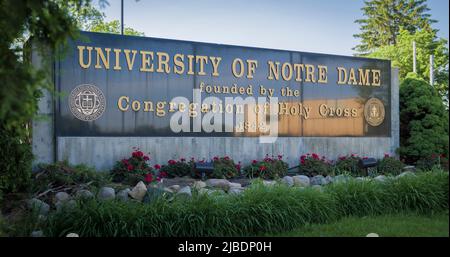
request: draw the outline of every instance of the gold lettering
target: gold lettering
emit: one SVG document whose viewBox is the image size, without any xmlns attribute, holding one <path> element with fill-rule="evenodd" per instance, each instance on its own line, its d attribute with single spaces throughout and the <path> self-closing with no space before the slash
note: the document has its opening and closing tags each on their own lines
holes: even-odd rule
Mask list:
<svg viewBox="0 0 450 257">
<path fill-rule="evenodd" d="M 247 74 L 247 78 L 252 79 L 253 77 L 254 72 L 255 74 L 255 70 L 257 67 L 257 60 L 247 60 L 248 71 Z"/>
<path fill-rule="evenodd" d="M 244 65 L 242 60 L 238 58 L 237 58 L 233 60 L 232 67 L 232 72 L 235 77 L 242 77 L 244 73 Z M 239 63 L 240 68 L 239 72 L 237 72 L 237 63 Z"/>
<path fill-rule="evenodd" d="M 371 70 L 365 69 L 366 70 L 360 69 L 358 69 L 359 82 L 358 85 L 370 86 L 369 77 L 369 71 Z"/>
<path fill-rule="evenodd" d="M 105 58 L 105 55 L 100 47 L 95 47 L 95 48 L 97 55 L 97 61 L 95 67 L 95 68 L 99 69 L 101 68 L 100 61 L 101 58 L 103 65 L 106 68 L 104 69 L 109 69 L 109 59 L 111 48 L 107 48 L 103 49 L 106 51 L 107 56 Z"/>
<path fill-rule="evenodd" d="M 138 50 L 131 50 L 131 51 L 133 54 L 131 60 L 130 59 L 130 50 L 128 49 L 124 49 L 123 51 L 125 54 L 127 64 L 128 68 L 128 70 L 132 71 L 131 70 L 133 69 L 135 58 L 137 51 Z"/>
<path fill-rule="evenodd" d="M 314 65 L 305 64 L 306 71 L 305 82 L 311 82 L 315 83 L 316 82 L 315 75 L 315 69 Z"/>
<path fill-rule="evenodd" d="M 287 81 L 291 80 L 293 71 L 292 65 L 291 64 L 286 62 L 282 66 L 281 73 L 283 80 Z M 289 69 L 287 69 L 288 71 L 286 75 L 286 66 Z"/>
<path fill-rule="evenodd" d="M 381 78 L 380 80 L 381 75 L 381 71 L 379 70 L 372 70 L 372 77 L 373 77 L 372 81 L 372 85 L 375 86 L 380 86 L 381 84 Z"/>
<path fill-rule="evenodd" d="M 196 62 L 199 63 L 199 70 L 197 74 L 200 75 L 206 75 L 205 70 L 204 72 L 204 67 L 208 62 L 208 57 L 206 56 L 196 56 Z"/>
<path fill-rule="evenodd" d="M 350 84 L 356 85 L 358 84 L 356 78 L 355 70 L 352 68 L 351 67 L 349 74 L 349 80 L 348 78 L 347 84 L 351 85 Z"/>
<path fill-rule="evenodd" d="M 337 67 L 338 73 L 338 79 L 337 84 L 341 85 L 346 84 L 347 78 L 347 72 L 345 68 L 341 67 Z"/>
<path fill-rule="evenodd" d="M 115 49 L 113 50 L 115 54 L 115 65 L 113 69 L 116 70 L 121 70 L 120 61 L 120 54 L 122 50 L 120 49 Z"/>
<path fill-rule="evenodd" d="M 78 46 L 79 54 L 79 64 L 82 68 L 86 69 L 90 67 L 91 63 L 91 54 L 93 47 Z M 86 65 L 84 62 L 84 49 L 87 49 L 88 53 L 88 61 Z"/>
<path fill-rule="evenodd" d="M 327 66 L 319 65 L 318 66 L 318 83 L 327 83 Z"/>
<path fill-rule="evenodd" d="M 184 55 L 182 54 L 176 54 L 174 57 L 174 65 L 175 65 L 174 69 L 174 73 L 177 74 L 183 74 L 185 68 L 183 60 L 184 60 Z"/>
<path fill-rule="evenodd" d="M 295 80 L 299 82 L 303 81 L 301 76 L 302 72 L 300 71 L 304 70 L 304 64 L 294 64 L 294 69 L 296 73 L 296 78 Z"/>
<path fill-rule="evenodd" d="M 121 98 L 120 96 L 117 103 L 119 110 L 120 110 L 124 112 L 128 110 L 129 106 L 129 97 L 125 96 L 121 96 Z M 122 104 L 124 100 L 126 102 L 126 106 L 125 108 Z"/>
<path fill-rule="evenodd" d="M 161 73 L 164 72 L 168 74 L 169 72 L 170 74 L 169 60 L 169 56 L 167 53 L 163 52 L 157 52 L 158 60 L 158 67 L 156 71 Z M 164 65 L 164 70 L 163 68 Z"/>
<path fill-rule="evenodd" d="M 269 73 L 268 78 L 269 80 L 273 80 L 275 77 L 275 80 L 279 80 L 279 67 L 280 63 L 278 62 L 268 61 L 269 69 Z"/>
<path fill-rule="evenodd" d="M 187 74 L 190 75 L 194 75 L 193 61 L 195 56 L 193 55 L 187 55 L 189 64 L 189 68 Z"/>
<path fill-rule="evenodd" d="M 153 63 L 151 62 L 153 58 L 154 57 L 153 52 L 147 51 L 140 51 L 140 53 L 142 57 L 142 65 L 140 69 L 141 72 L 153 72 L 154 70 Z"/>
<path fill-rule="evenodd" d="M 213 68 L 212 76 L 218 77 L 219 75 L 218 69 L 219 65 L 220 62 L 222 58 L 220 57 L 209 57 L 211 61 Z"/>
</svg>

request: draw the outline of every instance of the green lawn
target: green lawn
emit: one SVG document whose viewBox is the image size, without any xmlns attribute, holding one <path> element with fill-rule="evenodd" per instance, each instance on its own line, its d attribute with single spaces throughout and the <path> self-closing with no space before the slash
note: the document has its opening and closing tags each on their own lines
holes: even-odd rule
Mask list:
<svg viewBox="0 0 450 257">
<path fill-rule="evenodd" d="M 388 215 L 372 217 L 365 217 L 361 218 L 353 217 L 346 218 L 334 223 L 326 224 L 311 224 L 293 231 L 270 235 L 268 236 L 307 237 L 364 237 L 370 233 L 376 233 L 381 237 L 449 237 L 449 214 L 447 212 L 427 216 L 412 214 L 408 214 Z"/>
</svg>

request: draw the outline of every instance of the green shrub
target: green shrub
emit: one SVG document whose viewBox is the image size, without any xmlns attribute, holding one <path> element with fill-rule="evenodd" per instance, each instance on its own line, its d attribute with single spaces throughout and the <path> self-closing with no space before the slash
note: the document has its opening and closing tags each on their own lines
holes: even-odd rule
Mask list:
<svg viewBox="0 0 450 257">
<path fill-rule="evenodd" d="M 187 163 L 185 159 L 181 158 L 180 160 L 169 160 L 167 165 L 162 165 L 160 172 L 165 172 L 169 178 L 180 177 L 182 177 L 187 176 L 191 174 L 192 167 L 192 163 Z"/>
<path fill-rule="evenodd" d="M 311 177 L 318 175 L 322 175 L 325 176 L 329 175 L 332 171 L 332 169 L 331 162 L 327 160 L 325 156 L 322 156 L 322 157 L 315 153 L 309 154 L 309 153 L 300 157 L 300 165 L 299 169 L 300 173 Z"/>
<path fill-rule="evenodd" d="M 344 156 L 339 157 L 335 165 L 336 173 L 343 174 L 341 173 L 348 172 L 350 175 L 355 176 L 361 176 L 365 174 L 365 170 L 360 167 L 360 164 L 361 158 L 354 154 L 350 155 Z"/>
<path fill-rule="evenodd" d="M 400 144 L 399 153 L 402 160 L 409 164 L 416 164 L 418 161 L 430 159 L 433 155 L 436 156 L 444 155 L 444 157 L 449 157 L 449 135 L 448 130 L 449 116 L 441 98 L 436 90 L 425 81 L 419 78 L 414 74 L 408 74 L 408 76 L 402 83 L 400 87 Z M 418 164 L 425 165 L 426 161 Z M 425 168 L 431 168 L 430 166 Z"/>
<path fill-rule="evenodd" d="M 240 162 L 239 164 L 235 164 L 235 163 L 231 158 L 227 156 L 223 157 L 219 157 L 215 156 L 212 160 L 214 168 L 212 172 L 208 173 L 205 174 L 207 178 L 229 179 L 240 175 Z M 192 169 L 191 176 L 194 178 L 202 178 L 202 174 L 197 170 L 195 169 L 193 163 L 192 165 Z M 195 162 L 191 159 L 191 163 Z M 203 162 L 204 160 L 200 161 Z"/>
<path fill-rule="evenodd" d="M 112 170 L 111 171 L 111 175 L 114 182 L 120 182 L 128 184 L 133 185 L 141 181 L 152 182 L 148 180 L 152 180 L 154 175 L 154 171 L 152 167 L 151 168 L 147 162 L 151 159 L 141 151 L 135 148 L 131 155 L 128 159 L 122 159 L 121 161 L 117 161 Z"/>
<path fill-rule="evenodd" d="M 399 175 L 402 171 L 405 165 L 399 160 L 393 157 L 386 155 L 383 159 L 379 160 L 377 166 L 377 171 L 379 174 L 388 175 Z"/>
<path fill-rule="evenodd" d="M 31 168 L 33 157 L 30 145 L 27 143 L 13 131 L 5 129 L 0 124 L 0 194 L 4 193 L 17 192 L 26 188 L 27 188 L 30 182 L 31 172 Z"/>
<path fill-rule="evenodd" d="M 284 185 L 264 186 L 258 181 L 240 195 L 223 195 L 213 196 L 194 192 L 191 199 L 175 197 L 171 202 L 159 197 L 147 204 L 136 202 L 104 201 L 91 200 L 84 202 L 79 202 L 77 208 L 51 213 L 47 222 L 43 227 L 45 234 L 51 236 L 64 236 L 71 231 L 82 236 L 183 236 L 191 237 L 206 236 L 253 236 L 266 233 L 273 233 L 290 230 L 307 224 L 331 222 L 346 216 L 362 216 L 403 212 L 407 211 L 425 213 L 439 212 L 448 209 L 448 193 L 449 187 L 448 172 L 426 172 L 411 176 L 405 176 L 398 178 L 390 178 L 386 182 L 353 180 L 347 183 L 337 183 L 326 186 L 322 192 L 312 188 L 290 188 Z"/>
<path fill-rule="evenodd" d="M 105 174 L 105 172 L 100 172 L 92 168 L 85 165 L 69 165 L 66 161 L 50 164 L 39 164 L 36 171 L 33 175 L 31 190 L 33 193 L 38 192 L 43 192 L 51 188 L 71 187 L 85 184 L 89 184 L 90 187 L 99 187 L 106 184 L 110 181 L 109 175 Z"/>
<path fill-rule="evenodd" d="M 281 154 L 277 159 L 266 156 L 262 161 L 253 160 L 251 164 L 244 168 L 244 173 L 246 177 L 251 178 L 275 179 L 280 178 L 286 175 L 288 171 L 288 164 L 282 160 Z"/>
</svg>

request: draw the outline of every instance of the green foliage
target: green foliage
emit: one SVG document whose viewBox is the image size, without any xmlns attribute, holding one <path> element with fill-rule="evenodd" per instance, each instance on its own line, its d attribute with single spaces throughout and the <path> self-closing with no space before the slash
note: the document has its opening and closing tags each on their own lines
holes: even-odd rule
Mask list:
<svg viewBox="0 0 450 257">
<path fill-rule="evenodd" d="M 110 172 L 114 182 L 122 182 L 127 184 L 134 185 L 140 181 L 153 182 L 151 181 L 146 181 L 151 178 L 145 176 L 151 174 L 153 180 L 153 175 L 154 171 L 152 167 L 151 168 L 147 162 L 151 159 L 141 151 L 139 149 L 135 149 L 131 154 L 131 157 L 117 161 L 113 168 Z"/>
<path fill-rule="evenodd" d="M 405 165 L 399 160 L 398 161 L 395 157 L 385 156 L 384 158 L 378 161 L 377 170 L 378 174 L 389 175 L 399 175 L 402 171 Z"/>
<path fill-rule="evenodd" d="M 430 19 L 429 9 L 426 4 L 426 0 L 369 0 L 364 2 L 365 6 L 362 8 L 365 18 L 354 21 L 359 24 L 361 32 L 353 36 L 362 40 L 361 43 L 353 49 L 362 54 L 367 54 L 379 47 L 391 45 L 396 45 L 398 41 L 398 36 L 402 27 L 408 32 L 413 33 L 420 29 L 425 29 L 431 31 L 431 24 L 437 21 Z"/>
<path fill-rule="evenodd" d="M 214 157 L 213 161 L 214 167 L 214 168 L 213 172 L 209 175 L 207 175 L 211 178 L 218 178 L 229 179 L 235 177 L 239 175 L 239 171 L 237 167 L 237 166 L 232 159 L 227 156 L 223 157 Z"/>
<path fill-rule="evenodd" d="M 448 210 L 448 193 L 449 187 L 448 172 L 429 172 L 416 175 L 390 179 L 385 182 L 353 180 L 347 183 L 338 183 L 327 186 L 322 193 L 310 187 L 302 190 L 281 185 L 267 187 L 257 182 L 239 196 L 229 195 L 213 196 L 194 193 L 191 199 L 175 197 L 171 202 L 163 198 L 157 198 L 147 204 L 136 202 L 104 201 L 89 200 L 84 202 L 79 202 L 77 208 L 51 213 L 47 222 L 43 227 L 45 234 L 49 236 L 64 236 L 68 233 L 73 232 L 85 237 L 92 236 L 185 236 L 189 237 L 208 236 L 251 236 L 292 230 L 310 224 L 328 223 L 347 216 L 362 216 L 408 212 L 414 212 L 426 214 Z"/>
<path fill-rule="evenodd" d="M 318 175 L 321 175 L 326 176 L 330 174 L 331 174 L 332 170 L 331 162 L 326 159 L 325 156 L 320 157 L 318 154 L 314 153 L 310 154 L 309 153 L 300 157 L 300 165 L 299 169 L 300 173 L 305 175 L 311 177 Z"/>
<path fill-rule="evenodd" d="M 29 185 L 31 174 L 31 168 L 33 156 L 32 154 L 31 147 L 28 143 L 22 141 L 15 131 L 4 129 L 0 125 L 0 194 L 14 192 L 25 189 Z"/>
<path fill-rule="evenodd" d="M 435 87 L 448 106 L 448 69 L 449 57 L 447 44 L 447 40 L 443 39 L 437 39 L 436 32 L 428 30 L 417 30 L 414 34 L 404 29 L 400 29 L 396 44 L 381 46 L 367 56 L 371 57 L 391 60 L 394 67 L 399 67 L 399 73 L 400 81 L 402 81 L 406 78 L 408 73 L 413 71 L 413 61 L 412 46 L 413 40 L 416 44 L 417 72 L 420 78 L 429 81 L 430 62 L 429 61 L 430 55 L 434 56 Z"/>
<path fill-rule="evenodd" d="M 244 173 L 246 177 L 251 178 L 275 179 L 280 178 L 286 175 L 288 171 L 288 164 L 282 160 L 281 156 L 279 156 L 278 159 L 267 157 L 260 161 L 254 160 L 251 164 L 244 168 Z"/>
<path fill-rule="evenodd" d="M 106 22 L 102 20 L 99 20 L 93 24 L 89 31 L 96 32 L 119 34 L 121 33 L 121 27 L 120 22 L 119 20 L 115 20 L 108 22 Z M 144 33 L 142 32 L 137 31 L 129 27 L 124 27 L 124 35 L 144 36 Z"/>
<path fill-rule="evenodd" d="M 361 158 L 354 154 L 350 155 L 344 156 L 339 157 L 335 165 L 336 173 L 342 174 L 344 172 L 348 172 L 349 175 L 355 176 L 357 177 L 362 175 L 365 174 L 365 170 L 360 167 L 359 163 L 361 160 Z"/>
<path fill-rule="evenodd" d="M 428 159 L 434 156 L 442 155 L 447 157 L 449 149 L 448 126 L 448 114 L 436 90 L 423 80 L 419 78 L 414 74 L 410 74 L 402 83 L 400 87 L 400 146 L 399 153 L 402 160 L 407 163 L 413 164 L 420 160 Z"/>
<path fill-rule="evenodd" d="M 53 164 L 39 164 L 37 171 L 33 175 L 33 181 L 30 193 L 41 193 L 53 188 L 65 188 L 78 187 L 84 185 L 88 187 L 99 187 L 107 184 L 110 180 L 109 176 L 103 172 L 96 171 L 94 168 L 83 165 L 71 165 L 66 161 L 62 162 L 58 162 Z"/>
<path fill-rule="evenodd" d="M 180 177 L 189 176 L 191 173 L 192 168 L 193 164 L 192 162 L 188 163 L 183 158 L 179 160 L 169 160 L 167 165 L 162 165 L 160 172 L 165 172 L 169 178 Z"/>
</svg>

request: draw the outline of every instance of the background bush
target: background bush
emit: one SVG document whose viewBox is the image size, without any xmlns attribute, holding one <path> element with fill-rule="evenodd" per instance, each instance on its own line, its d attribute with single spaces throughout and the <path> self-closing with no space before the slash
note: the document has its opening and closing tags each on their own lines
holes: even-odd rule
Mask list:
<svg viewBox="0 0 450 257">
<path fill-rule="evenodd" d="M 405 165 L 399 160 L 393 157 L 387 156 L 383 157 L 385 158 L 379 160 L 377 166 L 377 173 L 385 175 L 398 175 L 402 172 Z"/>
<path fill-rule="evenodd" d="M 414 74 L 409 74 L 405 80 L 401 83 L 400 90 L 400 143 L 399 154 L 404 161 L 409 164 L 416 164 L 418 161 L 431 158 L 434 155 L 446 155 L 443 157 L 448 157 L 449 146 L 448 127 L 449 118 L 448 113 L 437 91 L 425 81 L 419 78 Z M 421 163 L 426 165 L 426 162 Z"/>
<path fill-rule="evenodd" d="M 283 177 L 287 174 L 289 165 L 283 161 L 281 156 L 279 156 L 278 159 L 267 157 L 261 161 L 254 160 L 251 164 L 244 168 L 244 175 L 249 178 L 277 179 Z"/>
<path fill-rule="evenodd" d="M 311 177 L 318 175 L 322 175 L 325 176 L 329 175 L 332 171 L 332 169 L 331 162 L 326 159 L 325 156 L 321 156 L 315 153 L 311 153 L 313 154 L 308 154 L 300 156 L 300 164 L 299 169 L 300 173 L 305 175 Z"/>
<path fill-rule="evenodd" d="M 191 173 L 192 167 L 192 163 L 187 163 L 185 159 L 181 159 L 176 161 L 174 160 L 169 160 L 167 165 L 162 165 L 160 172 L 166 172 L 166 173 L 169 178 L 180 177 L 189 176 Z"/>
<path fill-rule="evenodd" d="M 151 168 L 147 162 L 151 159 L 148 156 L 138 149 L 136 149 L 131 153 L 131 157 L 117 161 L 110 173 L 114 182 L 122 182 L 127 184 L 134 185 L 140 181 L 145 181 L 148 174 L 152 174 L 153 176 L 154 171 L 152 167 Z"/>
<path fill-rule="evenodd" d="M 311 223 L 320 223 L 331 222 L 343 217 L 351 215 L 360 216 L 395 213 L 408 211 L 426 213 L 448 210 L 448 199 L 449 181 L 447 172 L 429 172 L 416 175 L 389 179 L 385 182 L 353 180 L 347 183 L 336 183 L 324 188 L 323 193 L 312 188 L 299 189 L 278 185 L 269 187 L 263 186 L 261 182 L 254 184 L 240 195 L 211 195 L 194 193 L 191 199 L 175 198 L 170 202 L 162 198 L 146 204 L 137 202 L 99 201 L 92 200 L 85 202 L 79 202 L 76 209 L 51 213 L 43 229 L 45 234 L 51 236 L 63 236 L 71 232 L 77 233 L 81 236 L 240 236 L 249 236 L 286 231 Z"/>
<path fill-rule="evenodd" d="M 240 175 L 240 164 L 235 164 L 235 162 L 230 157 L 226 156 L 222 157 L 219 157 L 215 156 L 212 161 L 214 168 L 212 172 L 206 173 L 205 174 L 207 178 L 229 179 L 232 178 L 236 177 Z M 193 167 L 191 175 L 194 178 L 202 178 L 202 174 L 197 170 Z"/>
<path fill-rule="evenodd" d="M 32 161 L 33 157 L 30 145 L 20 136 L 14 131 L 4 128 L 0 124 L 0 194 L 5 193 L 16 192 L 27 188 L 30 182 Z"/>
<path fill-rule="evenodd" d="M 352 154 L 353 155 L 341 156 L 340 156 L 336 162 L 335 167 L 334 166 L 336 173 L 340 173 L 339 174 L 348 172 L 350 175 L 355 176 L 361 176 L 365 174 L 365 170 L 360 167 L 360 164 L 361 158 L 356 155 Z"/>
</svg>

